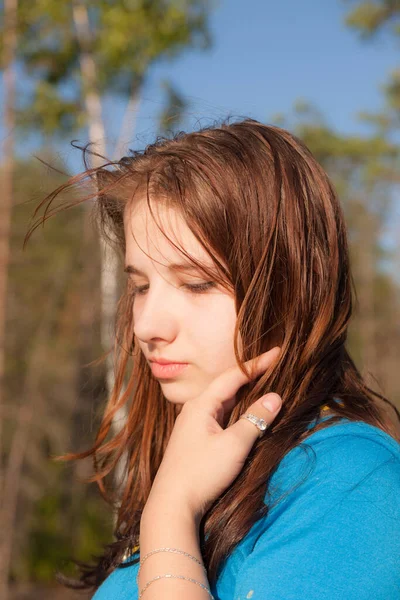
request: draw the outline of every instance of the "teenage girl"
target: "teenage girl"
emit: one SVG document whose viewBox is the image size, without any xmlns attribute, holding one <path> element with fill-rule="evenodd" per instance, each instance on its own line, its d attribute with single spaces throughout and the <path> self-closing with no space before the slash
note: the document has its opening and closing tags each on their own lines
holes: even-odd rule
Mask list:
<svg viewBox="0 0 400 600">
<path fill-rule="evenodd" d="M 386 600 L 400 598 L 400 449 L 398 423 L 388 413 L 390 402 L 367 386 L 349 354 L 345 341 L 352 312 L 352 291 L 346 228 L 339 200 L 327 176 L 303 143 L 285 130 L 248 119 L 158 139 L 147 148 L 97 169 L 88 169 L 68 182 L 41 203 L 49 206 L 60 193 L 93 185 L 93 191 L 71 204 L 92 198 L 100 228 L 123 258 L 127 284 L 118 305 L 115 339 L 115 382 L 93 448 L 72 458 L 95 457 L 100 488 L 125 464 L 123 482 L 113 495 L 118 517 L 114 538 L 95 564 L 83 565 L 80 581 L 69 584 L 95 591 L 93 600 L 204 600 L 211 598 L 222 600 Z M 123 428 L 110 439 L 113 417 L 125 405 L 127 416 Z"/>
</svg>

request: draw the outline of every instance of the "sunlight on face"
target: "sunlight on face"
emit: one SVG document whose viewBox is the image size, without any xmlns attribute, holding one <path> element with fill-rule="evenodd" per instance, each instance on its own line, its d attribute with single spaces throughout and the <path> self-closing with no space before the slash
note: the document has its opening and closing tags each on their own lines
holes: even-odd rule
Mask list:
<svg viewBox="0 0 400 600">
<path fill-rule="evenodd" d="M 217 284 L 200 293 L 187 287 L 206 283 L 211 280 L 195 270 L 175 272 L 167 267 L 174 263 L 187 263 L 185 256 L 171 244 L 158 228 L 152 217 L 145 201 L 141 201 L 132 208 L 126 210 L 124 218 L 126 245 L 125 265 L 133 266 L 142 273 L 131 273 L 132 282 L 138 290 L 133 305 L 134 331 L 146 359 L 153 356 L 189 364 L 181 373 L 168 378 L 155 374 L 167 399 L 172 403 L 181 404 L 203 392 L 215 377 L 236 363 L 233 346 L 233 337 L 236 320 L 234 296 Z M 158 204 L 156 212 L 152 205 L 154 215 L 167 236 L 190 255 L 213 268 L 212 260 L 184 222 L 178 211 Z"/>
</svg>

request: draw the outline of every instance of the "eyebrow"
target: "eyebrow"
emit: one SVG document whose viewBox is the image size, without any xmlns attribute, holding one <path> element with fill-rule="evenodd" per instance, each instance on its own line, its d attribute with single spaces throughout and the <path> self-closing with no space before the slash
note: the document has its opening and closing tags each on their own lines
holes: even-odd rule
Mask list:
<svg viewBox="0 0 400 600">
<path fill-rule="evenodd" d="M 200 270 L 197 266 L 191 264 L 185 263 L 173 263 L 168 265 L 168 269 L 172 271 L 189 271 Z M 132 265 L 126 265 L 123 271 L 131 274 L 142 275 L 146 274 Z"/>
</svg>

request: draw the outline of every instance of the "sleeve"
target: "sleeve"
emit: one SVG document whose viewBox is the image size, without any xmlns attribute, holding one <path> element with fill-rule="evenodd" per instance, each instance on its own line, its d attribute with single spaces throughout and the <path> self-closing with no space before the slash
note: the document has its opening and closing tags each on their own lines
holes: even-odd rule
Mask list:
<svg viewBox="0 0 400 600">
<path fill-rule="evenodd" d="M 256 539 L 252 550 L 244 560 L 237 575 L 233 600 L 344 600 L 391 600 L 400 597 L 400 457 L 375 440 L 360 436 L 339 435 L 314 445 L 315 465 L 300 485 L 281 502 L 272 508 L 266 520 L 267 524 Z M 293 476 L 293 467 L 300 462 L 298 452 L 287 466 Z"/>
</svg>

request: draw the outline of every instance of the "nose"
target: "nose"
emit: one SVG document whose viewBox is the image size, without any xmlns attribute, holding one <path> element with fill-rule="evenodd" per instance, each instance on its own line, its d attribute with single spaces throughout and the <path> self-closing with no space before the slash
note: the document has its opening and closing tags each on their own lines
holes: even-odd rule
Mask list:
<svg viewBox="0 0 400 600">
<path fill-rule="evenodd" d="M 147 343 L 157 338 L 158 339 L 170 340 L 175 337 L 178 326 L 178 318 L 179 312 L 177 299 L 174 286 L 162 282 L 155 284 L 148 290 L 144 296 L 139 296 L 135 299 L 133 308 L 134 326 L 134 333 L 140 340 Z"/>
</svg>

